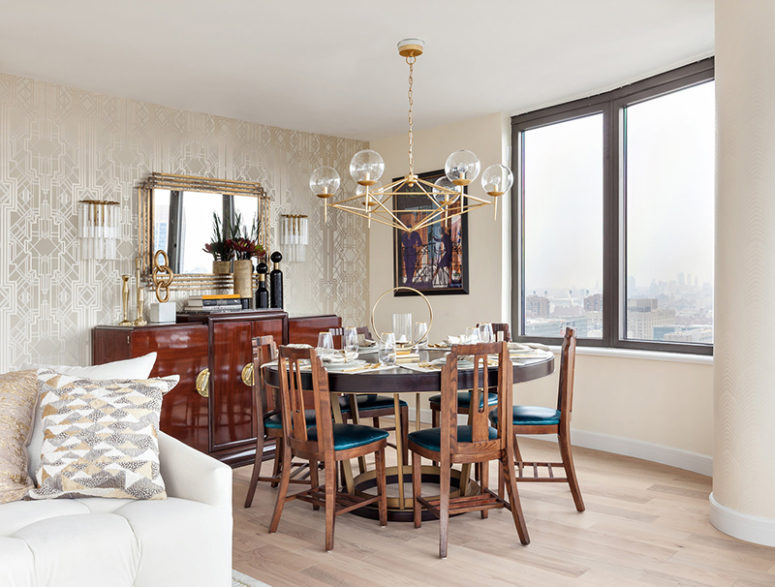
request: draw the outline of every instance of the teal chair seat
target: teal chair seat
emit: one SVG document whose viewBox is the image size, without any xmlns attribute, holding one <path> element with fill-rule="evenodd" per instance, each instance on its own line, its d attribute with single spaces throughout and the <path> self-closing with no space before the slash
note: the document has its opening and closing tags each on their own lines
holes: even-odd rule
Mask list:
<svg viewBox="0 0 775 587">
<path fill-rule="evenodd" d="M 555 409 L 537 406 L 513 406 L 513 425 L 559 425 L 561 412 Z M 497 409 L 490 414 L 490 421 L 497 424 Z"/>
<path fill-rule="evenodd" d="M 457 399 L 458 409 L 466 409 L 470 407 L 471 395 L 470 391 L 459 391 L 457 394 Z M 497 393 L 488 392 L 488 406 L 497 406 L 498 400 Z M 429 401 L 432 407 L 441 405 L 441 394 L 437 394 L 430 397 Z M 480 408 L 482 407 L 483 399 L 482 395 L 480 395 Z"/>
<path fill-rule="evenodd" d="M 270 416 L 264 420 L 264 425 L 265 429 L 282 429 L 282 423 L 281 414 L 277 413 L 271 416 Z M 316 425 L 315 412 L 311 410 L 305 410 L 305 414 L 306 424 L 308 428 Z"/>
<path fill-rule="evenodd" d="M 408 435 L 409 440 L 419 446 L 428 450 L 440 452 L 440 428 L 437 427 L 413 432 Z M 472 442 L 472 426 L 459 425 L 457 428 L 457 438 L 458 442 Z M 488 435 L 490 440 L 497 440 L 497 430 L 489 426 Z"/>
<path fill-rule="evenodd" d="M 363 413 L 372 410 L 380 410 L 392 408 L 394 404 L 393 396 L 387 396 L 372 394 L 367 395 L 361 395 L 357 396 L 357 405 L 359 413 Z M 350 401 L 348 396 L 344 396 L 339 398 L 341 413 L 349 413 L 351 410 Z M 400 399 L 399 404 L 400 408 L 408 407 L 408 403 Z"/>
<path fill-rule="evenodd" d="M 369 444 L 378 440 L 388 438 L 388 432 L 377 428 L 362 425 L 346 424 L 333 424 L 333 430 L 334 450 L 338 451 L 345 450 Z M 316 426 L 309 429 L 307 433 L 309 440 L 317 440 L 317 430 Z"/>
</svg>

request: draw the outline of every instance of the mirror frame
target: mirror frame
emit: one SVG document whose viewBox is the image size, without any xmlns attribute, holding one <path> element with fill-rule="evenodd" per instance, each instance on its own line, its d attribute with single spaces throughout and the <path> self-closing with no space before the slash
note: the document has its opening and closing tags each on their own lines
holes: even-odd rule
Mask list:
<svg viewBox="0 0 775 587">
<path fill-rule="evenodd" d="M 147 284 L 152 282 L 153 258 L 155 251 L 151 249 L 154 220 L 153 215 L 153 192 L 155 188 L 177 191 L 190 191 L 207 192 L 225 195 L 249 195 L 257 198 L 257 215 L 261 223 L 257 241 L 268 251 L 270 230 L 270 199 L 260 183 L 193 176 L 166 174 L 153 172 L 137 187 L 138 195 L 138 253 L 142 269 L 142 278 Z M 211 274 L 175 274 L 170 289 L 230 289 L 233 285 L 232 274 L 218 275 Z"/>
</svg>

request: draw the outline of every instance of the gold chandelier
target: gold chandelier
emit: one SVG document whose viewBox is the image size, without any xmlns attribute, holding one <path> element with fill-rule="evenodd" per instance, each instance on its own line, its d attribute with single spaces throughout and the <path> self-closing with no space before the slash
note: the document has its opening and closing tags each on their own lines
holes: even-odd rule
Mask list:
<svg viewBox="0 0 775 587">
<path fill-rule="evenodd" d="M 315 169 L 310 178 L 310 190 L 324 202 L 324 216 L 326 220 L 329 206 L 365 218 L 370 226 L 373 221 L 407 232 L 411 232 L 442 222 L 484 206 L 493 205 L 495 219 L 497 215 L 497 199 L 511 188 L 514 176 L 509 168 L 500 164 L 493 164 L 486 168 L 481 178 L 482 187 L 490 200 L 466 194 L 465 189 L 479 175 L 480 163 L 474 152 L 461 149 L 450 154 L 445 163 L 445 175 L 432 183 L 418 177 L 414 171 L 413 144 L 413 75 L 416 58 L 423 53 L 424 42 L 419 39 L 404 39 L 398 43 L 398 51 L 409 66 L 408 115 L 408 174 L 403 178 L 375 188 L 384 171 L 384 161 L 380 154 L 368 148 L 355 154 L 350 163 L 350 174 L 357 184 L 354 194 L 338 201 L 330 201 L 340 187 L 340 176 L 334 168 L 326 166 Z M 426 206 L 419 208 L 401 208 L 398 196 L 427 197 Z"/>
</svg>

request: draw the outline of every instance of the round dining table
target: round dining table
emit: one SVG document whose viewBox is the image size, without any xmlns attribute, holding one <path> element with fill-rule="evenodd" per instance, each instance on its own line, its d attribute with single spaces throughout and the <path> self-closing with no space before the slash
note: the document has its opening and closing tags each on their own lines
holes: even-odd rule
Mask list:
<svg viewBox="0 0 775 587">
<path fill-rule="evenodd" d="M 415 365 L 398 363 L 392 367 L 378 366 L 377 352 L 360 352 L 359 357 L 367 362 L 363 370 L 355 370 L 331 368 L 328 372 L 329 391 L 334 394 L 392 394 L 394 402 L 394 414 L 400 414 L 400 393 L 416 393 L 416 428 L 420 428 L 420 397 L 425 394 L 441 392 L 441 366 L 437 369 L 420 370 Z M 407 462 L 403 464 L 401 418 L 395 417 L 395 432 L 397 459 L 397 466 L 387 468 L 388 482 L 398 484 L 398 499 L 389 499 L 389 519 L 397 521 L 411 521 L 412 500 L 405 498 L 405 482 L 411 479 L 411 467 Z M 514 384 L 521 383 L 552 375 L 555 364 L 554 356 L 549 350 L 540 355 L 512 360 Z M 350 461 L 343 461 L 343 485 L 348 492 L 357 493 L 374 486 L 374 471 L 364 472 L 354 478 Z M 265 385 L 276 389 L 280 386 L 276 362 L 264 366 Z M 473 386 L 473 369 L 458 366 L 458 389 L 465 390 Z M 493 387 L 497 385 L 498 365 L 488 366 L 488 382 Z M 427 349 L 427 360 L 443 357 L 449 349 Z M 334 420 L 339 423 L 343 422 L 339 401 L 331 402 Z M 302 385 L 311 389 L 311 373 L 301 371 Z M 351 401 L 353 422 L 358 423 L 357 403 Z M 426 467 L 423 467 L 423 479 L 426 479 Z M 368 509 L 364 508 L 364 513 L 369 516 Z M 429 472 L 434 468 L 427 467 Z"/>
</svg>

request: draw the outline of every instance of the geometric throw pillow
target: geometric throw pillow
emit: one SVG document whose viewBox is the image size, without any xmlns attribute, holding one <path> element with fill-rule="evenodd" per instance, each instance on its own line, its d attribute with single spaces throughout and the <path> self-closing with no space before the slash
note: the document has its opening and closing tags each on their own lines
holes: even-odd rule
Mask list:
<svg viewBox="0 0 775 587">
<path fill-rule="evenodd" d="M 96 497 L 142 499 L 166 499 L 166 490 L 160 473 L 158 441 L 159 419 L 163 396 L 178 383 L 178 376 L 140 380 L 101 380 L 79 379 L 39 370 L 44 438 L 41 450 L 41 464 L 36 474 L 37 488 L 30 491 L 29 496 L 34 499 L 92 496 Z"/>
<path fill-rule="evenodd" d="M 39 369 L 49 369 L 55 373 L 95 380 L 120 379 L 147 379 L 152 371 L 157 355 L 156 351 L 143 356 L 90 366 L 46 366 Z M 28 443 L 28 457 L 29 461 L 28 470 L 32 473 L 38 470 L 40 463 L 40 456 L 43 439 L 43 431 L 41 425 L 41 412 L 39 404 L 34 421 L 32 434 Z"/>
<path fill-rule="evenodd" d="M 26 443 L 31 432 L 33 417 L 38 391 L 38 385 L 35 370 L 7 373 L 0 376 L 0 504 L 22 499 L 27 493 L 32 484 L 28 474 L 27 463 Z"/>
</svg>

